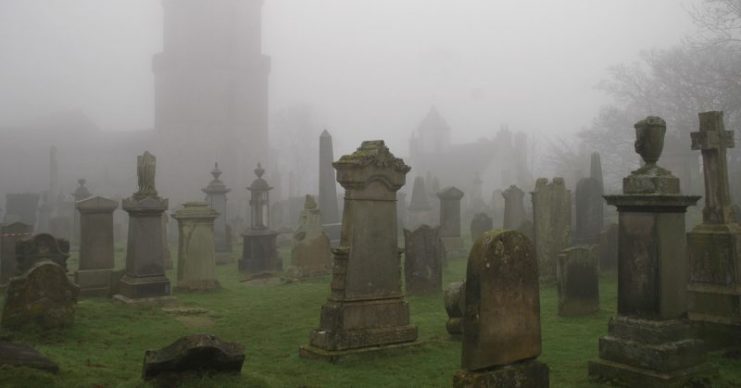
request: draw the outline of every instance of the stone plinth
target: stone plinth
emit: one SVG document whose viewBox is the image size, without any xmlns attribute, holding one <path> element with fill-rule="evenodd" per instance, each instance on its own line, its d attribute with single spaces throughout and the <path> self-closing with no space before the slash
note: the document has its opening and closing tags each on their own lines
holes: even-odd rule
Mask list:
<svg viewBox="0 0 741 388">
<path fill-rule="evenodd" d="M 548 387 L 548 367 L 535 360 L 541 353 L 539 286 L 537 260 L 532 244 L 527 237 L 516 231 L 486 232 L 476 243 L 471 251 L 468 262 L 465 287 L 465 306 L 463 318 L 463 338 L 461 370 L 454 375 L 454 387 L 488 386 Z"/>
<path fill-rule="evenodd" d="M 165 253 L 162 216 L 168 206 L 168 200 L 157 197 L 146 197 L 139 200 L 134 197 L 122 200 L 122 207 L 129 215 L 128 239 L 126 257 L 126 271 L 119 284 L 119 294 L 123 300 L 130 299 L 134 300 L 144 298 L 163 297 L 171 295 L 170 282 L 165 275 L 164 258 Z"/>
<path fill-rule="evenodd" d="M 599 311 L 599 265 L 594 246 L 576 246 L 562 251 L 558 258 L 557 270 L 558 292 L 558 315 L 563 316 L 578 316 L 591 314 Z"/>
<path fill-rule="evenodd" d="M 436 194 L 440 201 L 440 219 L 439 221 L 440 229 L 439 233 L 447 254 L 451 256 L 456 256 L 465 251 L 461 234 L 461 206 L 460 202 L 464 195 L 462 191 L 454 187 L 448 187 Z"/>
<path fill-rule="evenodd" d="M 607 335 L 599 340 L 599 359 L 589 363 L 589 375 L 592 379 L 614 381 L 631 386 L 678 387 L 701 377 L 708 369 L 704 363 L 703 343 L 692 338 L 692 330 L 686 318 L 688 266 L 685 230 L 685 214 L 687 207 L 695 204 L 700 197 L 682 195 L 679 190 L 679 179 L 656 164 L 662 152 L 666 123 L 658 117 L 650 117 L 635 125 L 637 136 L 636 149 L 646 164 L 623 180 L 623 195 L 604 196 L 609 204 L 617 207 L 619 214 L 618 245 L 618 316 L 610 321 Z"/>
<path fill-rule="evenodd" d="M 76 202 L 76 207 L 79 213 L 80 232 L 79 269 L 76 274 L 76 281 L 80 288 L 81 296 L 110 296 L 111 284 L 111 273 L 115 265 L 114 259 L 113 213 L 118 207 L 118 202 L 102 197 L 94 197 Z"/>
<path fill-rule="evenodd" d="M 423 295 L 442 291 L 442 269 L 444 250 L 440 236 L 440 227 L 431 228 L 425 224 L 414 231 L 404 230 L 405 242 L 405 253 L 404 268 L 406 292 L 410 295 Z"/>
<path fill-rule="evenodd" d="M 337 173 L 337 180 L 346 189 L 345 196 L 341 239 L 339 247 L 334 250 L 334 262 L 330 296 L 321 311 L 319 328 L 311 333 L 308 345 L 301 347 L 300 352 L 301 357 L 317 357 L 332 360 L 349 353 L 379 349 L 411 343 L 417 339 L 417 327 L 409 323 L 409 307 L 404 298 L 400 269 L 401 264 L 397 238 L 396 193 L 405 183 L 405 177 L 410 168 L 400 159 L 393 156 L 382 141 L 365 141 L 355 153 L 344 156 L 334 163 Z"/>
<path fill-rule="evenodd" d="M 238 264 L 240 272 L 251 274 L 266 272 L 278 272 L 282 270 L 282 262 L 278 254 L 276 241 L 278 233 L 269 229 L 261 230 L 255 230 L 249 229 L 243 235 L 243 249 L 242 256 Z"/>
<path fill-rule="evenodd" d="M 307 195 L 305 200 L 304 209 L 302 212 L 299 225 L 293 236 L 293 244 L 291 253 L 292 263 L 298 270 L 299 276 L 304 277 L 309 277 L 327 274 L 330 270 L 332 264 L 330 242 L 329 238 L 322 228 L 321 221 L 321 214 L 312 195 Z"/>
<path fill-rule="evenodd" d="M 16 255 L 16 242 L 29 238 L 32 234 L 33 230 L 33 226 L 23 223 L 17 222 L 9 225 L 2 225 L 0 228 L 0 285 L 6 285 L 11 277 L 18 275 Z"/>
<path fill-rule="evenodd" d="M 219 179 L 222 173 L 219 169 L 217 163 L 211 173 L 213 178 L 207 187 L 201 190 L 206 194 L 206 201 L 212 209 L 218 212 L 218 216 L 214 222 L 214 242 L 216 254 L 216 264 L 227 264 L 233 262 L 231 240 L 228 236 L 227 215 L 227 195 L 231 190 Z"/>
<path fill-rule="evenodd" d="M 216 211 L 210 208 L 206 202 L 189 202 L 184 204 L 182 209 L 178 210 L 173 216 L 178 222 L 178 251 L 177 290 L 200 291 L 215 289 L 220 287 L 215 272 L 215 266 L 214 221 L 218 215 Z"/>
<path fill-rule="evenodd" d="M 531 193 L 533 209 L 533 238 L 539 265 L 539 273 L 542 281 L 551 283 L 556 279 L 556 271 L 558 255 L 571 244 L 571 192 L 566 189 L 564 179 L 556 176 L 550 184 L 546 178 L 539 178 L 536 182 L 535 190 Z"/>
</svg>

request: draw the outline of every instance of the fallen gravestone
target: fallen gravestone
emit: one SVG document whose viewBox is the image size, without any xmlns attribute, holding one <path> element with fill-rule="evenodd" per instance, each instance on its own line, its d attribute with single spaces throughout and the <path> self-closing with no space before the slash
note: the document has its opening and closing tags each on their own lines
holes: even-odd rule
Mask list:
<svg viewBox="0 0 741 388">
<path fill-rule="evenodd" d="M 183 378 L 221 373 L 228 373 L 239 374 L 245 359 L 244 349 L 242 345 L 235 343 L 224 342 L 212 335 L 204 334 L 196 334 L 180 338 L 170 345 L 158 350 L 149 350 L 144 353 L 143 380 L 178 380 Z"/>
<path fill-rule="evenodd" d="M 24 367 L 36 369 L 52 373 L 58 373 L 59 369 L 58 365 L 43 355 L 33 348 L 27 345 L 9 342 L 0 340 L 0 370 L 10 367 Z"/>
</svg>

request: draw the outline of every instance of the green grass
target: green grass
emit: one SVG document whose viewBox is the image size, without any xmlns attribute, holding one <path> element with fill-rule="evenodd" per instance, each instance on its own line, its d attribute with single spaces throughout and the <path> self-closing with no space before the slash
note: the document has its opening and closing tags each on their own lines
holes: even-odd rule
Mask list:
<svg viewBox="0 0 741 388">
<path fill-rule="evenodd" d="M 449 339 L 445 329 L 446 316 L 441 295 L 408 298 L 412 313 L 412 320 L 418 327 L 421 346 L 347 358 L 336 364 L 298 358 L 298 347 L 307 342 L 310 331 L 318 325 L 319 311 L 329 292 L 329 277 L 298 283 L 258 286 L 241 283 L 235 264 L 217 268 L 222 290 L 201 294 L 176 294 L 180 306 L 208 309 L 207 315 L 189 323 L 157 308 L 136 308 L 115 304 L 104 298 L 86 299 L 79 301 L 75 326 L 63 330 L 50 332 L 27 331 L 22 333 L 0 332 L 4 336 L 32 345 L 59 364 L 61 372 L 56 376 L 27 369 L 0 369 L 0 387 L 132 387 L 145 385 L 140 378 L 144 350 L 164 347 L 183 335 L 204 332 L 214 334 L 226 341 L 237 341 L 246 347 L 246 359 L 241 375 L 208 378 L 183 385 L 189 387 L 446 387 L 451 385 L 452 375 L 459 366 L 460 342 Z M 616 280 L 607 274 L 601 281 L 601 311 L 593 316 L 578 318 L 561 318 L 556 315 L 557 297 L 554 286 L 541 289 L 543 352 L 540 360 L 550 365 L 551 387 L 596 387 L 587 380 L 586 363 L 597 356 L 597 338 L 606 333 L 607 322 L 616 304 Z M 733 387 L 732 381 L 741 381 L 741 368 L 738 361 L 726 360 L 714 353 L 710 359 L 720 370 L 718 387 Z M 465 274 L 465 260 L 459 259 L 451 262 L 445 272 L 445 283 L 463 279 Z M 123 250 L 117 249 L 117 262 L 122 265 Z M 208 327 L 191 327 L 210 322 Z M 174 271 L 167 275 L 174 280 Z"/>
</svg>

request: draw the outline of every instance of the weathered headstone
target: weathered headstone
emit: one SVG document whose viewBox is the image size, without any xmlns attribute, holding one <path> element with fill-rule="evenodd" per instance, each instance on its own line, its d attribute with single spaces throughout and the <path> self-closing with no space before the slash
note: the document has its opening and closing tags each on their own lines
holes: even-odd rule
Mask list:
<svg viewBox="0 0 741 388">
<path fill-rule="evenodd" d="M 453 386 L 460 387 L 549 387 L 549 367 L 536 360 L 541 352 L 541 336 L 538 269 L 537 260 L 532 244 L 527 237 L 516 231 L 492 232 L 487 233 L 477 241 L 470 253 L 467 269 L 465 291 L 465 313 L 463 319 L 462 369 L 455 374 Z"/>
<path fill-rule="evenodd" d="M 438 292 L 442 289 L 442 274 L 443 258 L 445 251 L 441 235 L 441 228 L 423 225 L 413 231 L 404 230 L 405 251 L 404 270 L 406 291 L 408 295 L 423 295 Z"/>
<path fill-rule="evenodd" d="M 491 230 L 494 228 L 493 223 L 493 219 L 484 213 L 477 213 L 473 218 L 471 222 L 470 228 L 471 238 L 474 243 L 486 232 Z"/>
<path fill-rule="evenodd" d="M 601 182 L 594 178 L 583 178 L 577 183 L 575 197 L 576 212 L 574 234 L 573 239 L 575 244 L 597 244 L 603 228 L 604 216 L 604 203 Z"/>
<path fill-rule="evenodd" d="M 506 190 L 502 194 L 505 200 L 505 205 L 503 223 L 503 228 L 513 230 L 519 228 L 526 219 L 526 214 L 523 202 L 524 192 L 516 186 L 512 185 Z"/>
<path fill-rule="evenodd" d="M 76 203 L 76 207 L 80 214 L 80 234 L 79 269 L 76 274 L 76 281 L 80 288 L 82 296 L 109 296 L 111 288 L 111 273 L 115 265 L 114 260 L 113 213 L 119 206 L 116 201 L 98 196 L 83 200 Z"/>
<path fill-rule="evenodd" d="M 239 270 L 251 274 L 257 273 L 278 271 L 282 270 L 282 261 L 278 255 L 276 241 L 278 233 L 270 229 L 268 224 L 269 216 L 269 192 L 272 188 L 263 177 L 265 171 L 259 163 L 254 171 L 257 177 L 251 184 L 248 189 L 251 193 L 250 206 L 250 213 L 251 221 L 250 226 L 243 235 L 243 253 L 239 263 Z"/>
<path fill-rule="evenodd" d="M 0 370 L 7 370 L 11 367 L 23 367 L 36 369 L 56 374 L 60 371 L 57 364 L 37 351 L 33 348 L 27 345 L 0 340 Z"/>
<path fill-rule="evenodd" d="M 177 289 L 191 291 L 201 291 L 215 289 L 220 287 L 215 272 L 215 266 L 214 221 L 219 214 L 209 206 L 206 202 L 188 202 L 172 216 L 178 221 L 178 246 Z"/>
<path fill-rule="evenodd" d="M 558 288 L 558 315 L 563 316 L 576 316 L 587 315 L 599 311 L 599 265 L 594 246 L 576 246 L 563 250 L 558 258 L 557 272 Z"/>
<path fill-rule="evenodd" d="M 319 207 L 321 210 L 321 218 L 322 224 L 336 224 L 340 222 L 339 210 L 337 198 L 337 186 L 335 176 L 335 172 L 332 166 L 334 158 L 332 138 L 329 132 L 325 130 L 320 134 L 319 161 Z"/>
<path fill-rule="evenodd" d="M 220 179 L 222 172 L 218 167 L 218 163 L 216 163 L 211 173 L 213 178 L 207 187 L 201 190 L 206 194 L 206 201 L 212 209 L 219 213 L 214 223 L 214 240 L 216 255 L 216 264 L 227 264 L 233 262 L 231 241 L 227 236 L 227 194 L 231 191 Z"/>
<path fill-rule="evenodd" d="M 166 297 L 171 294 L 171 287 L 169 279 L 165 275 L 165 264 L 164 260 L 166 239 L 163 224 L 163 214 L 168 207 L 168 199 L 160 198 L 155 187 L 155 180 L 156 158 L 148 152 L 137 157 L 137 173 L 139 190 L 130 197 L 122 200 L 122 207 L 129 215 L 129 223 L 125 273 L 119 283 L 119 294 L 115 295 L 116 299 L 128 303 L 147 298 L 157 298 Z"/>
<path fill-rule="evenodd" d="M 563 178 L 558 177 L 553 179 L 550 184 L 546 178 L 537 179 L 535 189 L 532 193 L 533 215 L 533 238 L 538 259 L 540 276 L 543 281 L 550 282 L 556 279 L 556 264 L 559 253 L 570 245 L 571 241 L 571 192 L 566 189 Z"/>
<path fill-rule="evenodd" d="M 17 270 L 18 274 L 26 272 L 37 263 L 47 260 L 55 263 L 61 267 L 66 271 L 70 248 L 68 240 L 58 239 L 49 234 L 39 234 L 16 242 L 16 250 Z"/>
<path fill-rule="evenodd" d="M 446 330 L 452 337 L 457 337 L 463 334 L 463 317 L 465 310 L 465 281 L 461 282 L 454 282 L 449 284 L 444 291 L 444 302 L 446 311 L 448 315 L 448 320 L 446 323 Z"/>
<path fill-rule="evenodd" d="M 600 260 L 600 268 L 602 271 L 609 270 L 614 270 L 617 268 L 618 258 L 617 251 L 618 253 L 618 224 L 612 223 L 605 228 L 600 238 L 598 249 Z"/>
<path fill-rule="evenodd" d="M 86 186 L 86 179 L 78 179 L 78 186 L 72 194 L 75 203 L 91 197 L 92 195 Z M 72 234 L 71 232 L 70 242 L 73 247 L 78 247 L 80 242 L 80 216 L 78 212 L 74 212 L 73 217 Z"/>
<path fill-rule="evenodd" d="M 685 319 L 687 312 L 687 289 L 688 267 L 684 214 L 687 207 L 695 204 L 700 197 L 681 195 L 679 188 L 679 180 L 669 171 L 656 165 L 662 151 L 666 125 L 662 118 L 649 117 L 636 124 L 636 151 L 646 164 L 623 180 L 623 195 L 605 195 L 608 204 L 618 207 L 619 217 L 618 273 L 618 315 L 609 322 L 608 335 L 599 339 L 599 359 L 589 363 L 589 374 L 592 379 L 616 381 L 632 386 L 681 386 L 705 372 L 703 342 L 692 338 L 692 329 Z"/>
<path fill-rule="evenodd" d="M 80 289 L 68 279 L 65 269 L 50 261 L 43 261 L 34 264 L 28 271 L 19 276 L 11 278 L 7 288 L 0 327 L 14 329 L 21 329 L 29 325 L 37 325 L 45 329 L 57 328 L 71 325 L 74 321 L 75 306 Z"/>
<path fill-rule="evenodd" d="M 504 196 L 502 190 L 494 190 L 492 193 L 491 205 L 495 227 L 499 228 L 503 227 L 504 216 L 505 210 L 505 201 Z"/>
<path fill-rule="evenodd" d="M 330 296 L 322 309 L 319 328 L 312 332 L 309 345 L 301 347 L 300 355 L 304 357 L 319 357 L 332 360 L 354 351 L 382 349 L 387 346 L 411 343 L 417 339 L 417 327 L 409 323 L 409 308 L 402 290 L 396 219 L 396 192 L 403 186 L 410 167 L 392 154 L 382 141 L 365 141 L 355 153 L 343 156 L 333 164 L 337 172 L 337 180 L 346 189 L 340 246 L 334 250 L 334 262 Z"/>
<path fill-rule="evenodd" d="M 730 195 L 726 149 L 734 147 L 734 132 L 725 130 L 722 112 L 700 112 L 700 130 L 691 134 L 692 138 L 692 148 L 702 152 L 705 184 L 705 205 L 703 209 L 703 222 L 695 227 L 688 235 L 690 271 L 689 282 L 689 316 L 691 320 L 698 322 L 703 337 L 712 347 L 741 346 L 741 227 L 734 220 L 734 213 Z"/>
<path fill-rule="evenodd" d="M 245 359 L 244 347 L 237 343 L 224 342 L 212 335 L 202 334 L 197 334 L 180 338 L 170 345 L 158 350 L 149 350 L 145 352 L 144 363 L 142 375 L 144 380 L 156 379 L 173 386 L 179 385 L 181 379 L 191 377 L 197 377 L 222 373 L 239 374 Z"/>
<path fill-rule="evenodd" d="M 432 207 L 429 202 L 425 186 L 425 182 L 423 177 L 417 176 L 414 181 L 412 196 L 407 213 L 409 218 L 406 226 L 411 229 L 414 229 L 422 225 L 430 225 L 434 224 Z"/>
<path fill-rule="evenodd" d="M 447 255 L 456 257 L 464 251 L 463 241 L 461 237 L 461 199 L 465 196 L 463 192 L 455 187 L 448 187 L 437 193 L 440 203 L 439 233 Z"/>
<path fill-rule="evenodd" d="M 30 225 L 35 226 L 37 221 L 37 209 L 40 196 L 34 193 L 11 194 L 6 194 L 6 201 L 4 219 L 4 223 L 8 224 L 18 222 Z"/>
<path fill-rule="evenodd" d="M 322 228 L 321 223 L 321 213 L 313 196 L 307 195 L 305 201 L 304 209 L 299 220 L 299 225 L 293 236 L 293 243 L 291 255 L 292 259 L 292 263 L 298 270 L 300 277 L 307 277 L 327 274 L 330 271 L 332 263 L 330 241 L 327 235 Z"/>
<path fill-rule="evenodd" d="M 24 240 L 32 236 L 33 226 L 23 223 L 17 222 L 7 225 L 0 226 L 0 285 L 5 285 L 11 277 L 18 275 L 18 265 L 16 257 L 16 242 Z"/>
</svg>

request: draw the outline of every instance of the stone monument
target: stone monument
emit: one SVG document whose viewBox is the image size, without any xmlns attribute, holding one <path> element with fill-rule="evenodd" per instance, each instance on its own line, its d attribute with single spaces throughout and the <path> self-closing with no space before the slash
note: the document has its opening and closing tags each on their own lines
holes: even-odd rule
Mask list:
<svg viewBox="0 0 741 388">
<path fill-rule="evenodd" d="M 86 179 L 77 179 L 78 186 L 72 194 L 75 203 L 91 197 L 92 195 L 86 186 Z M 72 231 L 70 239 L 71 245 L 75 247 L 78 247 L 80 243 L 80 216 L 78 212 L 73 212 L 73 220 Z"/>
<path fill-rule="evenodd" d="M 207 187 L 201 190 L 206 194 L 206 201 L 211 208 L 219 214 L 214 223 L 214 240 L 216 255 L 216 264 L 227 264 L 232 262 L 232 250 L 231 241 L 228 237 L 227 228 L 227 193 L 231 192 L 220 179 L 222 172 L 216 163 L 211 173 L 213 178 Z"/>
<path fill-rule="evenodd" d="M 598 244 L 603 227 L 604 217 L 604 202 L 603 198 L 602 183 L 596 179 L 591 177 L 579 180 L 576 187 L 575 198 L 575 213 L 576 211 L 574 234 L 574 243 L 578 245 L 583 244 L 595 245 Z"/>
<path fill-rule="evenodd" d="M 723 119 L 723 112 L 706 112 L 699 115 L 700 131 L 692 133 L 692 149 L 702 151 L 705 186 L 705 205 L 703 211 L 703 222 L 695 227 L 687 236 L 688 240 L 690 269 L 689 284 L 689 318 L 696 322 L 704 339 L 714 348 L 741 345 L 741 228 L 734 220 L 729 185 L 726 149 L 734 147 L 734 132 L 725 130 Z"/>
<path fill-rule="evenodd" d="M 463 241 L 461 237 L 461 199 L 465 196 L 463 192 L 455 187 L 448 187 L 437 193 L 440 203 L 440 216 L 439 223 L 440 227 L 439 231 L 441 239 L 445 248 L 446 255 L 456 257 L 464 251 Z"/>
<path fill-rule="evenodd" d="M 687 312 L 687 293 L 688 265 L 685 229 L 685 209 L 695 204 L 700 197 L 681 195 L 679 179 L 657 164 L 662 151 L 666 127 L 665 121 L 658 117 L 649 117 L 635 124 L 636 136 L 635 149 L 646 164 L 623 180 L 623 195 L 605 195 L 607 203 L 617 207 L 619 215 L 618 276 L 618 296 L 617 317 L 612 318 L 608 326 L 608 335 L 599 339 L 599 359 L 589 363 L 589 375 L 592 379 L 616 381 L 632 386 L 682 386 L 705 372 L 703 342 L 692 338 L 692 329 L 685 319 Z"/>
<path fill-rule="evenodd" d="M 341 227 L 337 193 L 337 186 L 335 176 L 335 172 L 332 166 L 334 159 L 332 137 L 328 131 L 324 130 L 320 135 L 319 158 L 319 208 L 321 211 L 321 223 L 333 241 L 340 240 L 339 232 Z"/>
<path fill-rule="evenodd" d="M 4 219 L 4 223 L 8 224 L 12 223 L 19 222 L 29 225 L 35 226 L 37 221 L 37 211 L 40 195 L 33 193 L 23 193 L 15 194 L 11 193 L 6 195 L 6 201 Z"/>
<path fill-rule="evenodd" d="M 311 332 L 309 344 L 300 348 L 301 357 L 317 357 L 334 360 L 346 354 L 409 344 L 417 340 L 417 327 L 409 323 L 409 307 L 402 292 L 400 251 L 398 247 L 396 217 L 396 192 L 405 184 L 405 177 L 410 169 L 403 160 L 395 157 L 382 141 L 364 141 L 356 152 L 342 157 L 333 165 L 337 171 L 337 180 L 346 190 L 345 195 L 341 242 L 338 248 L 334 250 L 334 262 L 330 296 L 322 308 L 319 328 Z"/>
<path fill-rule="evenodd" d="M 51 261 L 58 265 L 67 272 L 67 260 L 69 257 L 70 246 L 68 241 L 63 239 L 57 239 L 53 236 L 49 234 L 39 234 L 32 237 L 17 241 L 15 250 L 17 263 L 17 273 L 21 274 L 27 271 L 37 263 L 43 261 Z"/>
<path fill-rule="evenodd" d="M 493 219 L 484 213 L 477 213 L 473 218 L 471 222 L 470 229 L 472 244 L 481 237 L 484 233 L 493 229 Z"/>
<path fill-rule="evenodd" d="M 258 166 L 254 171 L 257 177 L 248 188 L 251 193 L 250 206 L 251 210 L 250 214 L 251 220 L 250 226 L 243 235 L 243 253 L 239 263 L 239 271 L 252 274 L 278 271 L 282 271 L 282 263 L 277 251 L 276 240 L 278 233 L 269 229 L 268 221 L 270 216 L 270 205 L 269 192 L 272 188 L 263 177 L 265 171 L 258 162 Z"/>
<path fill-rule="evenodd" d="M 599 311 L 599 265 L 595 246 L 588 246 L 582 245 L 563 250 L 558 258 L 557 269 L 558 312 L 559 316 L 579 316 L 591 314 Z"/>
<path fill-rule="evenodd" d="M 139 190 L 130 197 L 122 200 L 122 207 L 129 215 L 129 222 L 125 272 L 119 283 L 119 293 L 114 297 L 118 300 L 128 303 L 143 299 L 165 297 L 171 294 L 171 283 L 165 275 L 165 264 L 164 260 L 165 250 L 164 244 L 165 240 L 162 217 L 168 206 L 168 199 L 160 198 L 155 187 L 155 179 L 156 159 L 150 152 L 146 152 L 137 157 L 137 173 Z"/>
<path fill-rule="evenodd" d="M 301 214 L 298 227 L 293 236 L 293 243 L 291 255 L 292 259 L 292 263 L 297 269 L 300 277 L 308 277 L 322 275 L 329 273 L 332 265 L 330 241 L 321 224 L 321 214 L 314 197 L 310 195 L 306 195 L 304 209 Z"/>
<path fill-rule="evenodd" d="M 118 207 L 118 202 L 98 196 L 76 202 L 76 207 L 79 212 L 80 232 L 79 269 L 76 274 L 76 281 L 80 288 L 81 296 L 109 296 L 111 288 L 111 273 L 115 266 L 114 259 L 113 213 Z"/>
<path fill-rule="evenodd" d="M 191 291 L 204 291 L 219 288 L 220 286 L 215 273 L 215 264 L 214 220 L 218 217 L 218 212 L 213 209 L 205 202 L 188 202 L 172 216 L 178 221 L 178 246 L 177 289 Z"/>
<path fill-rule="evenodd" d="M 505 200 L 505 205 L 503 223 L 503 228 L 506 229 L 515 230 L 519 228 L 526 219 L 526 214 L 523 201 L 524 192 L 516 186 L 512 185 L 506 190 L 502 194 Z"/>
<path fill-rule="evenodd" d="M 563 178 L 555 177 L 550 184 L 546 178 L 539 178 L 536 182 L 535 190 L 531 193 L 533 209 L 533 225 L 534 243 L 539 266 L 539 273 L 542 281 L 549 282 L 556 280 L 556 267 L 559 253 L 571 244 L 571 192 L 566 189 Z"/>
<path fill-rule="evenodd" d="M 452 338 L 460 338 L 463 332 L 462 322 L 465 309 L 465 281 L 461 282 L 454 282 L 449 284 L 444 291 L 444 302 L 446 311 L 448 315 L 448 320 L 446 323 L 446 329 Z"/>
<path fill-rule="evenodd" d="M 440 227 L 433 228 L 427 225 L 423 225 L 414 231 L 404 230 L 405 251 L 404 270 L 406 291 L 408 295 L 424 295 L 441 291 L 442 285 L 442 271 L 444 251 Z"/>
<path fill-rule="evenodd" d="M 549 371 L 547 366 L 536 359 L 541 354 L 541 339 L 539 285 L 537 260 L 531 241 L 524 235 L 515 231 L 490 231 L 477 241 L 471 251 L 467 265 L 465 292 L 465 310 L 463 321 L 462 369 L 454 375 L 453 387 L 549 387 Z"/>
<path fill-rule="evenodd" d="M 6 285 L 11 277 L 18 275 L 16 252 L 16 243 L 32 236 L 34 226 L 18 222 L 7 225 L 0 226 L 0 285 Z"/>
<path fill-rule="evenodd" d="M 415 229 L 422 225 L 432 225 L 434 221 L 433 218 L 433 209 L 429 202 L 425 185 L 425 181 L 423 177 L 417 176 L 414 181 L 411 200 L 407 212 L 409 218 L 406 226 L 410 229 Z"/>
</svg>

